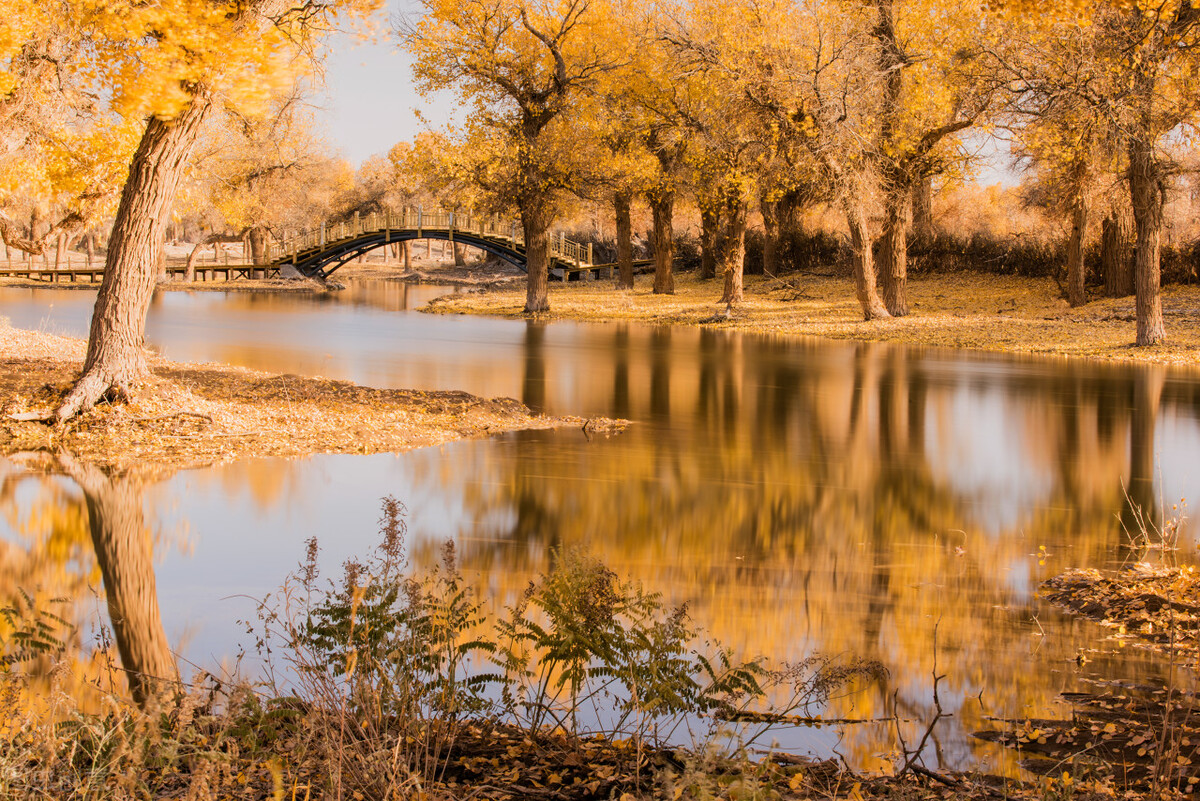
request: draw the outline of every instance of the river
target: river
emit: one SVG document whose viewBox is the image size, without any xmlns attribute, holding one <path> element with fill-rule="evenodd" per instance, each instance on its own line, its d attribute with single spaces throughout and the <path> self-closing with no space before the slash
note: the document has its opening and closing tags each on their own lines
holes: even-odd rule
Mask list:
<svg viewBox="0 0 1200 801">
<path fill-rule="evenodd" d="M 1094 689 L 1094 680 L 1168 680 L 1172 671 L 1165 661 L 1102 639 L 1101 628 L 1060 613 L 1034 596 L 1038 583 L 1067 567 L 1114 567 L 1131 560 L 1162 557 L 1137 543 L 1138 508 L 1153 529 L 1180 499 L 1200 497 L 1200 376 L 1187 371 L 622 324 L 544 323 L 415 313 L 432 296 L 450 290 L 382 281 L 354 281 L 345 292 L 327 295 L 158 292 L 147 325 L 147 340 L 171 360 L 225 362 L 265 370 L 348 379 L 372 386 L 463 390 L 484 396 L 510 396 L 548 413 L 625 417 L 635 424 L 611 439 L 572 430 L 525 432 L 404 454 L 251 461 L 177 473 L 145 490 L 165 632 L 186 662 L 205 667 L 231 661 L 248 639 L 238 622 L 303 559 L 305 539 L 318 537 L 325 576 L 375 543 L 380 497 L 391 494 L 406 504 L 414 561 L 431 562 L 444 538 L 454 537 L 467 574 L 491 598 L 511 603 L 557 547 L 582 546 L 674 603 L 687 603 L 694 620 L 740 652 L 793 661 L 815 654 L 878 659 L 889 669 L 889 681 L 837 702 L 828 713 L 863 719 L 889 713 L 893 696 L 912 733 L 929 717 L 935 653 L 947 712 L 931 747 L 942 767 L 1010 768 L 1009 757 L 968 736 L 989 718 L 1063 714 L 1054 697 L 1063 690 Z M 0 459 L 0 543 L 32 553 L 79 515 L 80 494 L 67 479 L 24 478 L 19 468 Z M 17 326 L 85 337 L 93 292 L 2 288 L 0 314 Z M 781 734 L 795 748 L 826 754 L 835 748 L 866 768 L 886 763 L 892 739 L 888 726 L 852 726 L 840 742 L 826 729 Z M 1196 562 L 1197 528 L 1185 519 L 1173 560 Z M 87 573 L 87 554 L 61 558 Z"/>
</svg>

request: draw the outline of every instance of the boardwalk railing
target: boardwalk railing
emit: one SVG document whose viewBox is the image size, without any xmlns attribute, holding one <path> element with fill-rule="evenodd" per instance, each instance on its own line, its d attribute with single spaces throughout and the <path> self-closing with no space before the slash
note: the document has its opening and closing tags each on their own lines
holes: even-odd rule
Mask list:
<svg viewBox="0 0 1200 801">
<path fill-rule="evenodd" d="M 319 227 L 288 239 L 282 243 L 270 242 L 268 260 L 274 263 L 293 261 L 307 252 L 317 251 L 339 242 L 356 238 L 364 234 L 395 231 L 416 232 L 427 230 L 444 234 L 453 242 L 454 233 L 460 232 L 505 243 L 516 249 L 524 247 L 523 227 L 516 221 L 503 219 L 498 215 L 478 215 L 467 212 L 457 212 L 438 209 L 428 211 L 419 207 L 406 209 L 396 213 L 375 213 L 334 223 L 324 223 Z M 550 236 L 550 258 L 568 262 L 578 266 L 590 266 L 592 262 L 592 246 L 568 240 L 563 232 Z"/>
</svg>

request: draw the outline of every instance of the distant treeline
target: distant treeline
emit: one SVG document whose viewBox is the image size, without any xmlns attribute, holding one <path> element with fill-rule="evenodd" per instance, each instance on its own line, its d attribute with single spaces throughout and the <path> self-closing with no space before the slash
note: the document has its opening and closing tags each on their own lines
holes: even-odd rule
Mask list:
<svg viewBox="0 0 1200 801">
<path fill-rule="evenodd" d="M 1063 283 L 1066 279 L 1067 241 L 1028 236 L 1002 237 L 980 232 L 960 237 L 943 231 L 926 238 L 913 238 L 908 245 L 909 274 L 920 275 L 967 271 L 1040 278 L 1051 277 Z M 845 237 L 824 230 L 788 232 L 780 238 L 780 275 L 813 274 L 851 277 L 853 252 Z M 1160 250 L 1162 282 L 1166 284 L 1191 284 L 1200 280 L 1200 240 L 1175 245 L 1163 245 Z M 685 233 L 675 240 L 675 267 L 682 272 L 701 270 L 701 244 L 698 237 Z M 745 273 L 763 275 L 764 232 L 760 229 L 752 229 L 746 232 Z M 592 242 L 597 263 L 616 261 L 615 240 L 587 231 L 576 231 L 568 235 L 580 242 Z M 1104 286 L 1102 244 L 1097 242 L 1086 248 L 1085 260 L 1088 286 Z M 652 257 L 653 247 L 634 242 L 634 259 L 644 259 Z"/>
</svg>

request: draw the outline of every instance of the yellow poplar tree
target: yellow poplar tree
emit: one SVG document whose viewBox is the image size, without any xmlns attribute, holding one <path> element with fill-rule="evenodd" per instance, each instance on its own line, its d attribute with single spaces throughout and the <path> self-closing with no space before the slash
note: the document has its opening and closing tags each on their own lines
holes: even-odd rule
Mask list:
<svg viewBox="0 0 1200 801">
<path fill-rule="evenodd" d="M 993 50 L 999 19 L 974 0 L 870 0 L 869 35 L 875 54 L 876 77 L 879 83 L 876 138 L 873 157 L 884 200 L 884 217 L 879 250 L 879 274 L 883 300 L 891 316 L 907 315 L 907 218 L 914 189 L 928 176 L 940 171 L 957 134 L 973 126 L 988 109 L 999 83 L 985 54 Z"/>
<path fill-rule="evenodd" d="M 832 4 L 811 0 L 787 3 L 770 0 L 731 0 L 716 4 L 712 24 L 725 26 L 702 52 L 705 59 L 731 83 L 731 96 L 742 98 L 761 131 L 759 171 L 784 163 L 794 169 L 794 174 L 783 179 L 759 175 L 759 182 L 780 193 L 820 185 L 828 198 L 845 214 L 852 252 L 857 297 L 867 321 L 890 316 L 878 292 L 869 213 L 878 193 L 872 147 L 878 123 L 880 85 L 874 65 L 870 23 L 873 16 L 870 7 Z"/>
<path fill-rule="evenodd" d="M 422 89 L 455 88 L 473 112 L 455 147 L 461 167 L 494 197 L 504 197 L 518 209 L 524 233 L 527 268 L 526 314 L 548 311 L 549 229 L 560 203 L 572 187 L 579 154 L 571 135 L 571 120 L 579 97 L 595 91 L 597 78 L 616 66 L 606 47 L 611 32 L 605 26 L 613 15 L 604 0 L 421 0 L 423 16 L 404 32 L 405 42 L 416 58 L 415 70 Z"/>
<path fill-rule="evenodd" d="M 108 115 L 95 85 L 95 53 L 88 47 L 86 9 L 70 2 L 35 2 L 24 0 L 8 4 L 0 24 L 0 235 L 7 246 L 40 255 L 54 238 L 79 231 L 110 212 L 123 178 L 124 168 L 136 142 L 136 128 L 126 120 Z M 34 220 L 26 215 L 29 205 L 35 209 Z"/>
<path fill-rule="evenodd" d="M 1195 90 L 1200 71 L 1200 12 L 1190 0 L 1124 0 L 1118 3 L 1077 1 L 1070 10 L 1043 18 L 1027 14 L 1026 4 L 1014 2 L 1011 16 L 1022 24 L 1023 61 L 1010 66 L 1021 89 L 1031 94 L 1066 96 L 1104 124 L 1106 134 L 1122 145 L 1135 232 L 1136 345 L 1156 345 L 1166 338 L 1161 299 L 1160 243 L 1166 197 L 1173 167 L 1168 148 L 1172 138 L 1195 130 L 1200 123 L 1200 94 Z M 1087 57 L 1065 60 L 1054 68 L 1062 43 L 1069 43 L 1073 52 Z"/>
<path fill-rule="evenodd" d="M 267 245 L 272 235 L 282 241 L 285 228 L 301 229 L 324 219 L 325 208 L 314 208 L 312 197 L 325 195 L 331 157 L 322 141 L 314 136 L 312 117 L 304 111 L 298 95 L 293 94 L 274 104 L 271 112 L 261 119 L 233 118 L 208 140 L 200 161 L 204 166 L 195 178 L 207 185 L 211 204 L 228 230 L 248 238 L 253 264 L 267 264 Z"/>
<path fill-rule="evenodd" d="M 308 58 L 336 14 L 367 14 L 377 7 L 377 0 L 319 0 L 295 7 L 275 0 L 160 0 L 154 4 L 134 5 L 103 0 L 81 0 L 88 39 L 96 54 L 96 82 L 112 95 L 113 110 L 127 118 L 146 121 L 123 187 L 109 244 L 104 274 L 93 313 L 87 354 L 80 378 L 55 411 L 55 418 L 64 421 L 108 394 L 128 396 L 131 383 L 145 373 L 144 327 L 171 204 L 207 118 L 219 106 L 251 115 L 264 112 L 272 95 L 290 86 L 293 76 L 308 65 Z"/>
</svg>

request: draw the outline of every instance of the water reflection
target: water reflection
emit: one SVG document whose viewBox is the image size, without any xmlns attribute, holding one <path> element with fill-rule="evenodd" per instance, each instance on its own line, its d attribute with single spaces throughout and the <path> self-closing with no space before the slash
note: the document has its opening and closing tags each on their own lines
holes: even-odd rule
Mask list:
<svg viewBox="0 0 1200 801">
<path fill-rule="evenodd" d="M 130 692 L 136 703 L 145 704 L 155 695 L 158 684 L 178 680 L 177 668 L 161 620 L 151 544 L 151 535 L 144 518 L 142 481 L 134 475 L 110 477 L 95 466 L 78 462 L 68 454 L 58 454 L 58 465 L 81 489 L 86 500 L 91 541 L 104 586 L 108 616 Z"/>
<path fill-rule="evenodd" d="M 1141 520 L 1161 528 L 1163 507 L 1200 489 L 1200 383 L 1190 374 L 1166 370 L 958 354 L 878 345 L 787 340 L 710 330 L 421 317 L 350 304 L 322 306 L 280 296 L 254 302 L 171 296 L 156 335 L 162 348 L 284 371 L 318 372 L 370 383 L 510 395 L 546 412 L 620 416 L 637 422 L 620 437 L 587 439 L 581 431 L 521 432 L 495 440 L 391 456 L 334 456 L 295 462 L 267 460 L 189 472 L 145 489 L 156 519 L 188 523 L 195 553 L 158 555 L 165 630 L 195 629 L 186 657 L 206 665 L 237 648 L 238 596 L 262 597 L 295 564 L 309 535 L 323 539 L 327 576 L 344 557 L 365 552 L 373 542 L 378 497 L 391 493 L 409 504 L 417 563 L 433 560 L 442 537 L 453 535 L 480 591 L 510 604 L 557 547 L 581 545 L 674 602 L 687 602 L 696 620 L 742 651 L 795 660 L 816 652 L 878 658 L 890 668 L 891 681 L 836 704 L 839 717 L 876 717 L 897 711 L 916 731 L 928 717 L 935 646 L 944 699 L 955 717 L 942 726 L 933 747 L 944 766 L 1011 759 L 967 738 L 988 716 L 1052 716 L 1053 696 L 1093 676 L 1153 680 L 1167 669 L 1145 653 L 1102 644 L 1084 668 L 1075 661 L 1080 650 L 1097 647 L 1097 627 L 1059 614 L 1033 595 L 1038 582 L 1069 566 L 1110 566 L 1145 555 L 1130 535 Z M 892 741 L 884 727 L 854 729 L 842 749 L 861 764 L 876 764 Z M 1196 527 L 1184 526 L 1180 559 L 1194 559 Z M 826 733 L 800 733 L 795 743 L 828 749 Z"/>
<path fill-rule="evenodd" d="M 52 639 L 62 642 L 78 683 L 109 687 L 117 677 L 107 672 L 109 661 L 100 649 L 91 653 L 82 648 L 84 633 L 96 633 L 102 643 L 110 635 L 117 648 L 125 685 L 136 702 L 145 703 L 154 695 L 157 683 L 176 681 L 178 674 L 160 615 L 150 529 L 145 518 L 143 480 L 134 474 L 110 477 L 93 465 L 78 462 L 66 452 L 24 463 L 38 472 L 4 469 L 0 493 L 10 526 L 23 534 L 24 547 L 13 541 L 3 543 L 6 594 L 31 593 L 34 613 L 54 612 L 73 628 L 53 631 Z M 101 636 L 87 616 L 96 587 L 103 584 L 107 624 Z M 33 665 L 34 671 L 54 669 L 50 661 Z M 22 482 L 37 489 L 21 498 Z M 14 596 L 0 599 L 7 606 L 13 606 Z M 68 476 L 70 489 L 55 476 Z M 81 694 L 85 705 L 91 693 Z M 65 601 L 67 609 L 56 608 Z"/>
</svg>

